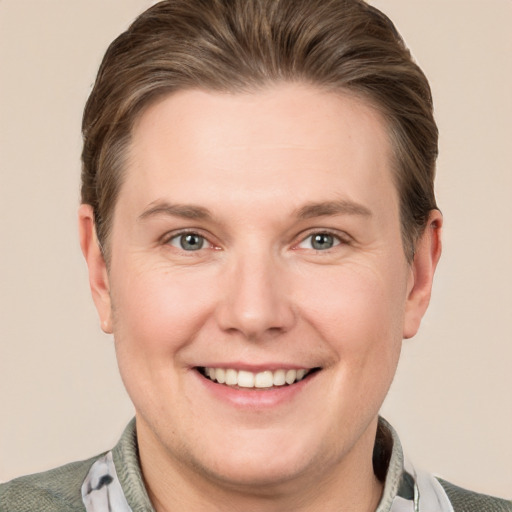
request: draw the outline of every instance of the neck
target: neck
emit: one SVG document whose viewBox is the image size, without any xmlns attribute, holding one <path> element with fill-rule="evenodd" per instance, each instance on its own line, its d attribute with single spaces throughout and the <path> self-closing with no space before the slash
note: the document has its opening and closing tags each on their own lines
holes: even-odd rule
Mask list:
<svg viewBox="0 0 512 512">
<path fill-rule="evenodd" d="M 383 485 L 373 474 L 372 457 L 377 421 L 373 422 L 355 446 L 336 463 L 317 465 L 309 472 L 276 482 L 255 485 L 227 482 L 197 467 L 178 460 L 161 445 L 150 430 L 137 418 L 137 433 L 142 471 L 148 494 L 156 512 L 177 512 L 193 510 L 197 512 L 237 512 L 244 509 L 253 512 L 375 512 L 382 494 Z"/>
</svg>

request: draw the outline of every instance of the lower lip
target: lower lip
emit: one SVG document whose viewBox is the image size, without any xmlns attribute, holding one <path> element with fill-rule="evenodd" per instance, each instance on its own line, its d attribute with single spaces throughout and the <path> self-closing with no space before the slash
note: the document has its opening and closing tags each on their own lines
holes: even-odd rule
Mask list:
<svg viewBox="0 0 512 512">
<path fill-rule="evenodd" d="M 321 372 L 317 371 L 304 379 L 293 384 L 269 388 L 237 388 L 214 382 L 200 374 L 197 370 L 193 370 L 204 387 L 218 399 L 240 408 L 251 408 L 256 409 L 276 407 L 280 405 L 291 401 L 309 385 L 316 377 Z"/>
</svg>

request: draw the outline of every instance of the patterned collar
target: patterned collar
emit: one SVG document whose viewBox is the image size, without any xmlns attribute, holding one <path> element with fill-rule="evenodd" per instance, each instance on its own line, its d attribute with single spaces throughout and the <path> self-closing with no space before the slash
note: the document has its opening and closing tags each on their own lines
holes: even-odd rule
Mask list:
<svg viewBox="0 0 512 512">
<path fill-rule="evenodd" d="M 377 477 L 382 470 L 378 464 L 385 465 L 385 475 L 383 495 L 376 511 L 377 512 L 455 512 L 443 488 L 433 475 L 422 471 L 418 471 L 405 459 L 399 438 L 395 430 L 387 421 L 380 417 L 374 450 L 374 469 Z"/>
<path fill-rule="evenodd" d="M 397 434 L 391 426 L 383 418 L 379 418 L 379 423 L 374 452 L 373 461 L 375 473 L 384 483 L 383 495 L 375 512 L 454 512 L 440 483 L 431 474 L 415 471 L 411 465 L 404 461 L 403 451 Z M 126 512 L 143 511 L 154 512 L 143 482 L 139 461 L 134 419 L 126 428 L 119 442 L 114 449 L 96 460 L 88 472 L 81 489 L 83 502 L 87 512 Z"/>
</svg>

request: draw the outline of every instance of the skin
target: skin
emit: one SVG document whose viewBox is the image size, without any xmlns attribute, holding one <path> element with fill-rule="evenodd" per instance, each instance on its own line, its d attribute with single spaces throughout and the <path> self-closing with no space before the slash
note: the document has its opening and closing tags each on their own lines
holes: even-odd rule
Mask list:
<svg viewBox="0 0 512 512">
<path fill-rule="evenodd" d="M 347 94 L 336 94 L 299 84 L 280 84 L 252 93 L 231 95 L 190 89 L 169 96 L 146 109 L 134 127 L 126 175 L 115 209 L 111 240 L 111 260 L 108 271 L 96 241 L 91 208 L 82 204 L 79 214 L 81 245 L 89 267 L 91 289 L 104 331 L 113 332 L 121 376 L 135 406 L 142 471 L 156 510 L 371 511 L 377 506 L 383 488 L 372 472 L 371 458 L 379 410 L 394 376 L 403 338 L 414 336 L 428 304 L 434 270 L 440 254 L 441 215 L 433 211 L 411 265 L 406 260 L 401 240 L 398 199 L 391 175 L 391 148 L 383 119 L 372 107 Z M 286 393 L 252 390 L 223 396 L 224 385 L 210 383 L 197 370 L 198 366 L 259 369 L 284 367 L 321 369 Z M 180 245 L 182 229 L 199 234 L 205 242 L 199 251 L 187 251 Z M 332 247 L 313 248 L 311 234 L 331 234 Z"/>
</svg>

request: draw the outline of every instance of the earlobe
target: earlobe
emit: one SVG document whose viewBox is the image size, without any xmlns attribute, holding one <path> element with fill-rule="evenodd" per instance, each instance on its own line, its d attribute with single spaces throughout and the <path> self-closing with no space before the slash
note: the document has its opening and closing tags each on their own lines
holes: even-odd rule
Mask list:
<svg viewBox="0 0 512 512">
<path fill-rule="evenodd" d="M 99 315 L 102 330 L 107 333 L 112 334 L 112 312 L 109 283 L 107 269 L 105 261 L 96 233 L 92 206 L 83 203 L 79 208 L 78 215 L 80 246 L 88 267 L 90 288 L 95 305 Z"/>
<path fill-rule="evenodd" d="M 416 250 L 414 259 L 411 265 L 410 280 L 406 305 L 404 321 L 403 338 L 407 339 L 412 337 L 417 333 L 422 319 L 427 309 L 430 299 L 434 274 L 441 254 L 442 247 L 441 236 L 443 220 L 442 215 L 439 210 L 432 210 L 430 213 L 428 223 L 422 236 L 416 245 Z"/>
</svg>

